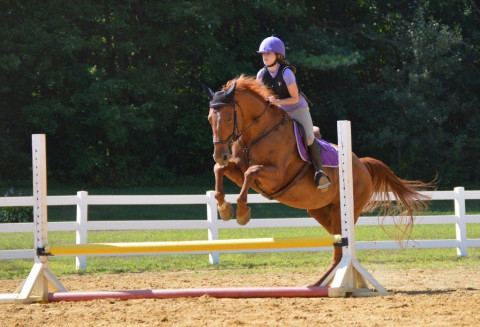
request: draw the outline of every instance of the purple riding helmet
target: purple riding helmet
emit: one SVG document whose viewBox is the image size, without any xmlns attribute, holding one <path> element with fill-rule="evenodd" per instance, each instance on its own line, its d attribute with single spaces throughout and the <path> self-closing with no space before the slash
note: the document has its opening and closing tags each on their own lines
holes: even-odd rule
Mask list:
<svg viewBox="0 0 480 327">
<path fill-rule="evenodd" d="M 262 53 L 269 52 L 278 53 L 285 57 L 285 45 L 279 38 L 272 36 L 264 39 L 260 45 L 258 50 L 257 53 Z"/>
</svg>

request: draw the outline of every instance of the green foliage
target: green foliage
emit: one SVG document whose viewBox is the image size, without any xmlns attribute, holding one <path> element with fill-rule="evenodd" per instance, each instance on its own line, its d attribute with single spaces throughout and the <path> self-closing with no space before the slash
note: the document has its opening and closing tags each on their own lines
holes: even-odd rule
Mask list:
<svg viewBox="0 0 480 327">
<path fill-rule="evenodd" d="M 364 135 L 365 141 L 371 144 L 376 142 L 378 149 L 390 155 L 386 158 L 399 171 L 408 176 L 428 176 L 428 172 L 437 171 L 442 185 L 456 185 L 464 180 L 478 181 L 478 173 L 472 173 L 472 169 L 475 164 L 465 150 L 478 143 L 478 135 L 472 131 L 480 122 L 472 106 L 474 99 L 464 93 L 469 81 L 460 77 L 467 72 L 464 63 L 466 56 L 463 48 L 461 31 L 457 26 L 451 27 L 441 24 L 431 17 L 427 18 L 423 7 L 415 11 L 412 21 L 400 20 L 393 32 L 393 40 L 396 47 L 395 60 L 390 59 L 380 72 L 383 85 L 369 85 L 369 89 L 375 93 L 383 105 L 377 113 L 383 115 L 377 127 L 369 133 Z"/>
<path fill-rule="evenodd" d="M 0 171 L 1 183 L 7 185 L 29 180 L 31 175 L 30 134 L 47 133 L 49 180 L 57 183 L 114 187 L 127 186 L 173 185 L 179 177 L 204 175 L 212 169 L 211 131 L 206 119 L 208 104 L 200 85 L 205 83 L 215 90 L 232 78 L 242 73 L 253 76 L 262 65 L 256 50 L 264 37 L 274 34 L 282 38 L 287 46 L 287 57 L 298 69 L 299 84 L 313 102 L 312 115 L 326 139 L 336 143 L 336 119 L 352 120 L 355 152 L 361 156 L 371 156 L 383 160 L 399 175 L 417 179 L 430 180 L 438 174 L 441 187 L 451 188 L 456 185 L 480 185 L 478 154 L 480 148 L 479 81 L 480 51 L 479 9 L 469 1 L 380 1 L 376 0 L 350 1 L 151 1 L 146 0 L 61 2 L 57 0 L 46 0 L 41 5 L 27 0 L 0 2 Z"/>
</svg>

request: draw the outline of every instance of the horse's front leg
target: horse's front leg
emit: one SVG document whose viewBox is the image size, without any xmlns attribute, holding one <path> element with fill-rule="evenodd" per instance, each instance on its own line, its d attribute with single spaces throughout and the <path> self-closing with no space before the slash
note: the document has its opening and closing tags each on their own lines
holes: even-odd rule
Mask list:
<svg viewBox="0 0 480 327">
<path fill-rule="evenodd" d="M 247 202 L 248 191 L 252 182 L 256 179 L 261 178 L 272 178 L 274 175 L 278 170 L 277 168 L 270 166 L 254 165 L 250 166 L 244 174 L 244 181 L 239 196 L 237 199 L 238 208 L 237 206 L 237 224 L 244 225 L 248 223 L 251 217 L 251 207 L 246 206 Z"/>
<path fill-rule="evenodd" d="M 217 201 L 217 208 L 219 213 L 222 220 L 227 221 L 233 218 L 233 208 L 230 202 L 225 200 L 225 194 L 223 184 L 223 179 L 225 174 L 233 181 L 242 186 L 243 178 L 243 174 L 238 170 L 233 162 L 229 162 L 226 166 L 222 166 L 216 163 L 214 167 L 215 183 L 215 198 Z"/>
<path fill-rule="evenodd" d="M 227 221 L 233 218 L 233 210 L 232 206 L 230 202 L 225 201 L 225 195 L 223 183 L 223 179 L 227 166 L 222 166 L 218 164 L 214 164 L 215 186 L 215 198 L 217 201 L 217 208 L 219 213 L 222 220 Z"/>
</svg>

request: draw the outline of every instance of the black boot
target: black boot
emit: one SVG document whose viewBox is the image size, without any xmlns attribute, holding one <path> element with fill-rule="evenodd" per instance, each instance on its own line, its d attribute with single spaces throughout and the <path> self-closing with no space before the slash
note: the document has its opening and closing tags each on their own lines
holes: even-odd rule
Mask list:
<svg viewBox="0 0 480 327">
<path fill-rule="evenodd" d="M 326 188 L 331 184 L 330 180 L 328 176 L 322 169 L 322 158 L 320 149 L 318 144 L 315 142 L 308 147 L 310 159 L 315 171 L 314 181 L 317 186 L 317 189 L 324 189 L 326 192 Z"/>
</svg>

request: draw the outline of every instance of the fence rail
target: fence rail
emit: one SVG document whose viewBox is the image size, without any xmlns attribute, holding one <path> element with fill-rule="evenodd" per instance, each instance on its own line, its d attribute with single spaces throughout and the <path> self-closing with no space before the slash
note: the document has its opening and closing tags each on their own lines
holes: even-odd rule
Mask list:
<svg viewBox="0 0 480 327">
<path fill-rule="evenodd" d="M 84 191 L 79 191 L 76 196 L 47 196 L 47 206 L 77 206 L 76 222 L 48 222 L 48 231 L 76 231 L 76 244 L 87 244 L 87 231 L 107 230 L 208 230 L 208 240 L 218 240 L 219 229 L 246 228 L 310 227 L 319 227 L 318 223 L 313 218 L 274 218 L 252 219 L 247 226 L 239 226 L 235 220 L 226 222 L 218 219 L 213 190 L 203 195 L 91 195 Z M 480 239 L 467 239 L 466 224 L 480 223 L 480 215 L 467 215 L 465 201 L 470 200 L 480 200 L 480 191 L 467 191 L 462 187 L 457 187 L 452 191 L 421 192 L 434 200 L 452 200 L 454 207 L 454 215 L 417 216 L 414 224 L 453 224 L 456 232 L 456 239 L 426 240 L 413 240 L 404 244 L 405 248 L 417 249 L 434 248 L 457 248 L 457 256 L 467 256 L 467 247 L 480 247 Z M 189 205 L 193 204 L 206 204 L 206 220 L 157 220 L 111 221 L 88 221 L 88 207 L 95 205 Z M 356 241 L 356 248 L 360 250 L 365 249 L 400 249 L 396 241 Z M 34 249 L 17 249 L 15 250 L 0 250 L 0 259 L 20 259 L 33 258 L 35 254 Z M 34 232 L 34 223 L 1 223 L 0 228 L 0 233 L 17 232 Z M 0 207 L 33 206 L 33 197 L 2 197 L 0 201 Z M 254 252 L 331 250 L 332 246 L 315 248 L 266 250 L 231 251 L 227 253 Z M 371 226 L 380 224 L 377 217 L 367 217 L 361 216 L 357 222 L 357 226 Z M 279 203 L 267 199 L 258 194 L 249 194 L 249 203 Z M 76 263 L 77 269 L 86 269 L 86 256 L 76 256 Z M 212 264 L 219 264 L 219 252 L 212 252 L 209 259 Z M 385 225 L 390 225 L 394 223 L 394 217 L 386 217 L 381 221 Z M 235 202 L 237 195 L 229 194 L 225 197 L 228 201 Z"/>
</svg>

